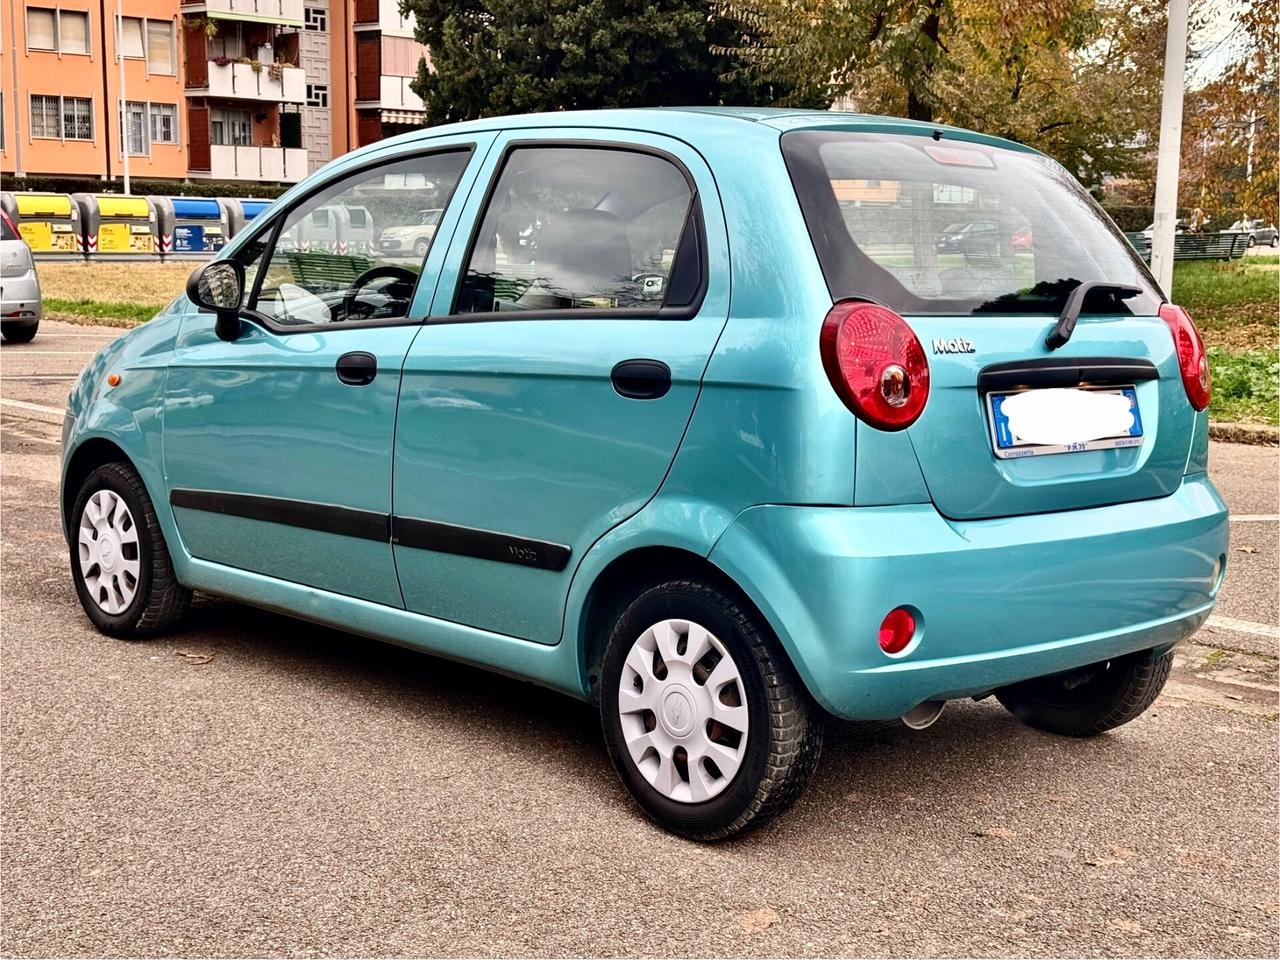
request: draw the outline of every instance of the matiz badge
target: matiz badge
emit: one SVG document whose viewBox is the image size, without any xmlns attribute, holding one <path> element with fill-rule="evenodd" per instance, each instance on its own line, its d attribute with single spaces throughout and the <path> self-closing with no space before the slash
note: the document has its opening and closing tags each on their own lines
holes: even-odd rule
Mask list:
<svg viewBox="0 0 1280 960">
<path fill-rule="evenodd" d="M 935 338 L 932 342 L 932 347 L 934 354 L 941 354 L 974 353 L 975 349 L 972 341 L 964 338 L 940 339 Z"/>
</svg>

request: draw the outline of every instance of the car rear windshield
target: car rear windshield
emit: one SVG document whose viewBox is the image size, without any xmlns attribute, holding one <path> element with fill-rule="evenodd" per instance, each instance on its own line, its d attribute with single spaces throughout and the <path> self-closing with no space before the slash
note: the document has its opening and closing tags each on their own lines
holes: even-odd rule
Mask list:
<svg viewBox="0 0 1280 960">
<path fill-rule="evenodd" d="M 908 135 L 796 130 L 782 137 L 783 152 L 831 294 L 835 299 L 864 298 L 880 302 L 903 314 L 1059 314 L 1072 288 L 1087 280 L 1137 287 L 1144 292 L 1137 296 L 1097 291 L 1086 298 L 1086 312 L 1154 315 L 1162 299 L 1145 266 L 1093 200 L 1061 166 L 1039 155 L 955 140 Z"/>
</svg>

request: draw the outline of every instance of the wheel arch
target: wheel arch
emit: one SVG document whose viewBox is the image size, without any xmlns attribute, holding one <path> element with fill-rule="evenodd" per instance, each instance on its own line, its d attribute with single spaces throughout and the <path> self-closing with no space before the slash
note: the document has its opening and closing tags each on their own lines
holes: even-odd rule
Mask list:
<svg viewBox="0 0 1280 960">
<path fill-rule="evenodd" d="M 589 697 L 594 702 L 598 696 L 597 682 L 610 625 L 628 604 L 647 588 L 668 580 L 687 578 L 709 583 L 729 592 L 777 638 L 772 624 L 744 590 L 725 572 L 704 556 L 683 548 L 666 545 L 649 545 L 631 549 L 610 560 L 596 575 L 586 593 L 578 623 L 577 641 L 581 676 Z M 790 653 L 779 643 L 780 648 L 790 662 Z"/>
<path fill-rule="evenodd" d="M 71 513 L 81 485 L 91 472 L 98 467 L 111 462 L 124 462 L 137 473 L 137 467 L 123 448 L 113 440 L 100 436 L 91 436 L 81 442 L 68 459 L 64 468 L 60 493 L 60 505 L 64 537 L 70 538 Z"/>
</svg>

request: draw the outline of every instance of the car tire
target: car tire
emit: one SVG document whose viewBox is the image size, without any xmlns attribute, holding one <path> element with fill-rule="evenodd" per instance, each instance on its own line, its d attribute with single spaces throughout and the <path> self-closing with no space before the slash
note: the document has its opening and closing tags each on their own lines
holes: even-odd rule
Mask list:
<svg viewBox="0 0 1280 960">
<path fill-rule="evenodd" d="M 7 342 L 18 344 L 30 342 L 37 334 L 39 323 L 27 325 L 0 325 L 0 333 Z"/>
<path fill-rule="evenodd" d="M 1255 236 L 1251 234 L 1248 239 L 1247 244 L 1248 248 L 1254 248 L 1257 244 L 1257 240 Z"/>
<path fill-rule="evenodd" d="M 1280 233 L 1272 237 L 1269 245 L 1274 248 L 1280 246 Z"/>
<path fill-rule="evenodd" d="M 1078 670 L 1035 679 L 997 690 L 994 696 L 1020 721 L 1038 729 L 1057 734 L 1076 737 L 1092 737 L 1129 722 L 1147 710 L 1164 687 L 1172 668 L 1172 652 L 1156 657 L 1144 651 Z"/>
<path fill-rule="evenodd" d="M 425 257 L 426 254 L 429 248 L 429 241 L 419 239 L 414 245 L 414 254 L 419 257 Z"/>
<path fill-rule="evenodd" d="M 84 479 L 71 512 L 70 558 L 75 589 L 87 616 L 103 634 L 133 640 L 159 634 L 179 623 L 189 606 L 192 593 L 178 582 L 167 546 L 148 493 L 136 472 L 127 464 L 116 462 L 97 467 Z"/>
<path fill-rule="evenodd" d="M 678 835 L 701 841 L 719 840 L 759 826 L 791 807 L 806 787 L 821 751 L 824 730 L 818 712 L 765 623 L 742 602 L 721 587 L 683 578 L 648 588 L 625 608 L 612 627 L 602 662 L 599 697 L 605 745 L 619 776 L 641 809 L 655 822 Z"/>
</svg>

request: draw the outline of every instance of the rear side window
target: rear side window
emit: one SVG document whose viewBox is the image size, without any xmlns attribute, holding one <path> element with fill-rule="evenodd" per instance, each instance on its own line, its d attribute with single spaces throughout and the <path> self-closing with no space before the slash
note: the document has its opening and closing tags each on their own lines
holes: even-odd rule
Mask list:
<svg viewBox="0 0 1280 960">
<path fill-rule="evenodd" d="M 656 309 L 670 305 L 689 305 L 698 274 L 695 194 L 682 169 L 661 156 L 621 148 L 553 147 L 518 147 L 508 155 L 480 220 L 454 313 Z"/>
<path fill-rule="evenodd" d="M 880 302 L 903 314 L 1060 314 L 1071 290 L 1083 281 L 1093 280 L 1139 287 L 1145 293 L 1124 300 L 1111 293 L 1090 294 L 1086 311 L 1151 315 L 1162 300 L 1144 265 L 1091 198 L 1063 168 L 1042 156 L 952 140 L 921 136 L 797 130 L 782 137 L 784 155 L 830 290 L 835 299 L 860 297 Z"/>
<path fill-rule="evenodd" d="M 19 237 L 11 224 L 11 222 L 7 216 L 0 216 L 0 239 L 5 240 L 13 240 Z"/>
</svg>

